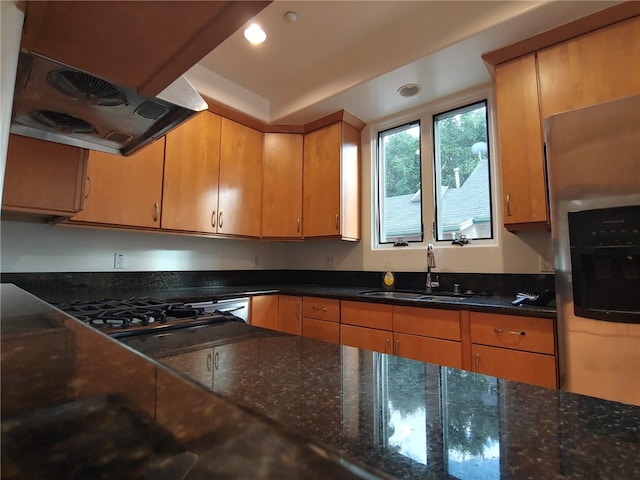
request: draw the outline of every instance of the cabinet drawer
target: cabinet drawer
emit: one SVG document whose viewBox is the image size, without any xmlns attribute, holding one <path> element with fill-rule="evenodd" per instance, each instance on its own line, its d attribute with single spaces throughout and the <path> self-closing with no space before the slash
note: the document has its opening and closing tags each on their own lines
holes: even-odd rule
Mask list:
<svg viewBox="0 0 640 480">
<path fill-rule="evenodd" d="M 302 325 L 302 336 L 339 344 L 340 342 L 340 325 L 339 323 L 309 318 L 303 318 Z"/>
<path fill-rule="evenodd" d="M 470 313 L 470 323 L 471 343 L 476 344 L 490 345 L 507 348 L 553 355 L 555 351 L 554 330 L 553 321 L 549 319 L 504 315 L 499 315 L 475 312 Z"/>
<path fill-rule="evenodd" d="M 392 330 L 392 306 L 390 305 L 347 301 L 342 301 L 341 306 L 341 323 L 346 324 L 385 330 Z"/>
<path fill-rule="evenodd" d="M 479 345 L 472 345 L 472 354 L 473 370 L 479 373 L 546 387 L 557 388 L 556 361 L 555 356 Z"/>
<path fill-rule="evenodd" d="M 398 333 L 394 333 L 394 354 L 403 357 L 430 363 L 462 369 L 462 361 L 461 344 L 457 342 L 426 337 Z"/>
<path fill-rule="evenodd" d="M 352 346 L 363 349 L 384 353 L 392 353 L 393 346 L 392 342 L 393 338 L 393 334 L 389 331 L 342 324 L 340 327 L 341 344 Z"/>
<path fill-rule="evenodd" d="M 323 320 L 335 322 L 340 322 L 340 300 L 311 297 L 303 297 L 303 317 Z"/>
<path fill-rule="evenodd" d="M 458 311 L 452 310 L 427 309 L 412 307 L 407 307 L 393 306 L 393 331 L 396 332 L 406 333 L 459 341 L 461 337 L 460 332 L 460 315 Z"/>
</svg>

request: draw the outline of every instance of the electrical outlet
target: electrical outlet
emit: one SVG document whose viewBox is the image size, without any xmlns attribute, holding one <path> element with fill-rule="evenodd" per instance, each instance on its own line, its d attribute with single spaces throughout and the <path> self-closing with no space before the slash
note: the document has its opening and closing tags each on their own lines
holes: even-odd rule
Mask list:
<svg viewBox="0 0 640 480">
<path fill-rule="evenodd" d="M 256 268 L 260 266 L 259 259 L 258 255 L 257 257 L 256 255 L 254 258 L 254 267 Z"/>
<path fill-rule="evenodd" d="M 334 260 L 334 256 L 327 256 L 326 259 L 326 267 L 331 269 L 335 268 Z"/>
<path fill-rule="evenodd" d="M 115 253 L 114 256 L 114 269 L 125 269 L 126 263 L 126 257 L 124 253 Z"/>
<path fill-rule="evenodd" d="M 540 256 L 539 259 L 539 266 L 540 272 L 547 272 L 552 273 L 555 271 L 554 258 L 550 256 Z"/>
</svg>

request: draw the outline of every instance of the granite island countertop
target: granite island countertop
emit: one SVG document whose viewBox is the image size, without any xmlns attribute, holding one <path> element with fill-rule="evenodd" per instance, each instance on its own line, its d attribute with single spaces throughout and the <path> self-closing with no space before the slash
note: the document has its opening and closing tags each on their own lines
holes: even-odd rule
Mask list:
<svg viewBox="0 0 640 480">
<path fill-rule="evenodd" d="M 2 383 L 3 449 L 9 448 L 4 436 L 13 421 L 66 403 L 98 399 L 112 409 L 123 407 L 112 396 L 122 394 L 134 411 L 142 410 L 179 442 L 164 446 L 176 469 L 191 459 L 184 454 L 198 452 L 197 465 L 186 478 L 203 472 L 239 478 L 345 478 L 364 472 L 353 468 L 339 469 L 340 465 L 365 465 L 378 475 L 399 478 L 519 479 L 530 478 L 636 478 L 640 477 L 640 408 L 376 353 L 277 333 L 218 346 L 184 344 L 165 349 L 157 345 L 131 345 L 157 360 L 150 360 L 55 310 L 33 311 L 26 315 L 7 310 L 3 286 L 2 323 Z M 199 373 L 185 367 L 178 357 L 209 348 L 220 356 L 218 366 L 199 388 L 191 379 Z M 183 378 L 162 366 L 164 362 L 182 371 Z M 3 454 L 3 476 L 8 467 Z M 156 458 L 147 468 L 158 468 Z M 344 464 L 332 462 L 336 458 L 344 459 Z"/>
</svg>

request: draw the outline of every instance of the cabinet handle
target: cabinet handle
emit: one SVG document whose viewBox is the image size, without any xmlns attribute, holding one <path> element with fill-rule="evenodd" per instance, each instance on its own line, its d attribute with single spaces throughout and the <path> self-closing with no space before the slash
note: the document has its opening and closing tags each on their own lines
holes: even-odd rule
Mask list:
<svg viewBox="0 0 640 480">
<path fill-rule="evenodd" d="M 496 333 L 501 334 L 501 333 L 514 335 L 523 336 L 527 333 L 524 331 L 506 330 L 501 328 L 495 327 L 494 326 L 493 331 Z"/>
<path fill-rule="evenodd" d="M 396 338 L 395 343 L 394 352 L 393 352 L 395 355 L 399 355 L 399 340 L 397 339 Z"/>
<path fill-rule="evenodd" d="M 223 214 L 224 213 L 220 212 L 218 217 L 219 219 L 218 224 L 220 229 L 221 228 L 223 227 Z"/>
<path fill-rule="evenodd" d="M 335 224 L 336 230 L 340 231 L 339 218 L 339 214 L 336 214 L 335 219 Z"/>
<path fill-rule="evenodd" d="M 301 306 L 299 302 L 297 302 L 296 305 L 296 318 L 299 322 L 300 318 L 300 314 Z"/>
<path fill-rule="evenodd" d="M 300 218 L 297 218 L 297 233 L 300 233 L 301 223 L 301 222 Z"/>
<path fill-rule="evenodd" d="M 318 310 L 326 313 L 327 309 L 326 307 L 322 307 L 312 306 L 312 309 L 314 310 Z"/>
<path fill-rule="evenodd" d="M 158 221 L 159 215 L 159 204 L 160 203 L 156 202 L 154 204 L 154 212 L 153 221 L 156 222 Z"/>
<path fill-rule="evenodd" d="M 475 355 L 475 372 L 479 372 L 480 355 L 481 354 L 477 353 Z"/>
<path fill-rule="evenodd" d="M 211 372 L 212 364 L 212 356 L 210 352 L 207 356 L 207 371 L 210 372 Z"/>
<path fill-rule="evenodd" d="M 215 229 L 217 221 L 216 218 L 216 210 L 212 211 L 211 219 L 211 223 L 210 221 L 212 228 L 214 228 Z"/>
<path fill-rule="evenodd" d="M 511 216 L 512 215 L 510 207 L 510 193 L 507 193 L 506 196 L 506 204 L 507 216 Z"/>
<path fill-rule="evenodd" d="M 216 352 L 214 356 L 214 369 L 217 370 L 219 369 L 219 352 Z"/>
<path fill-rule="evenodd" d="M 390 339 L 388 338 L 386 338 L 385 341 L 384 353 L 387 354 L 389 349 Z"/>
<path fill-rule="evenodd" d="M 89 176 L 86 177 L 86 178 L 88 185 L 88 189 L 85 195 L 85 199 L 88 198 L 88 197 L 92 190 L 92 184 L 91 180 Z"/>
</svg>

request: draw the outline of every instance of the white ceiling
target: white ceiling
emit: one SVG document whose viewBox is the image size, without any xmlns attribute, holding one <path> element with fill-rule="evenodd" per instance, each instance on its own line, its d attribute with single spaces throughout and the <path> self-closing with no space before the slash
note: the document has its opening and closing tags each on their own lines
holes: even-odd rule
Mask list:
<svg viewBox="0 0 640 480">
<path fill-rule="evenodd" d="M 481 54 L 500 48 L 618 3 L 614 1 L 299 1 L 279 1 L 275 0 L 253 19 L 267 32 L 267 42 L 254 47 L 243 38 L 243 28 L 236 32 L 185 74 L 200 92 L 216 101 L 246 113 L 264 122 L 276 124 L 303 124 L 342 109 L 347 110 L 367 123 L 490 81 L 489 75 L 481 58 Z M 406 98 L 397 94 L 398 87 L 410 83 L 419 83 L 423 89 L 416 97 Z M 297 12 L 298 22 L 290 23 L 283 18 L 288 11 Z"/>
</svg>

